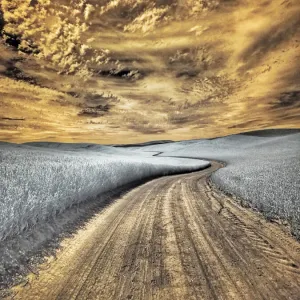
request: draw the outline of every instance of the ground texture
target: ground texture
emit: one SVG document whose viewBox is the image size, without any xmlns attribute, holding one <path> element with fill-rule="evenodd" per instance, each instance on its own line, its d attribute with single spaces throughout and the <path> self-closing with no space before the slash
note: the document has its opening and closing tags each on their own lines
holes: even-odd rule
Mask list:
<svg viewBox="0 0 300 300">
<path fill-rule="evenodd" d="M 220 168 L 221 164 L 213 163 L 211 168 L 200 172 L 161 178 L 149 182 L 131 191 L 116 201 L 96 216 L 72 238 L 65 241 L 57 257 L 41 267 L 39 276 L 33 275 L 28 277 L 28 282 L 14 289 L 14 299 L 231 299 L 299 299 L 300 291 L 300 245 L 280 229 L 276 224 L 268 223 L 258 214 L 241 207 L 234 201 L 213 189 L 208 179 L 212 172 Z"/>
<path fill-rule="evenodd" d="M 222 190 L 244 200 L 247 204 L 263 213 L 266 218 L 276 220 L 283 220 L 291 225 L 291 231 L 296 238 L 300 240 L 300 179 L 299 175 L 300 169 L 300 133 L 299 129 L 295 130 L 284 129 L 286 130 L 265 130 L 235 135 L 213 139 L 205 139 L 186 141 L 142 147 L 132 147 L 130 151 L 155 151 L 160 156 L 171 157 L 204 158 L 208 160 L 217 160 L 226 163 L 226 168 L 222 168 L 212 175 L 213 182 Z"/>
</svg>

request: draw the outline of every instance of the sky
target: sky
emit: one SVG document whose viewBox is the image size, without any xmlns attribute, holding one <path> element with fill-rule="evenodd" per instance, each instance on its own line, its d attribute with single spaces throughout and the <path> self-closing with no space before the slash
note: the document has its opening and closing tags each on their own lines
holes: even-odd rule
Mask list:
<svg viewBox="0 0 300 300">
<path fill-rule="evenodd" d="M 0 8 L 0 140 L 19 143 L 33 141 L 84 142 L 109 144 L 142 142 L 153 140 L 182 140 L 200 138 L 209 138 L 264 128 L 300 128 L 300 2 L 296 0 L 251 1 L 239 0 L 78 0 L 1 0 Z"/>
</svg>

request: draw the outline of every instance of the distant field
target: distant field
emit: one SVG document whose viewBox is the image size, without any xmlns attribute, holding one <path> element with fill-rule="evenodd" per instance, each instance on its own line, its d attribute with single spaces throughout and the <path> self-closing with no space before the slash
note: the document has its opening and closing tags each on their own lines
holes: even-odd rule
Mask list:
<svg viewBox="0 0 300 300">
<path fill-rule="evenodd" d="M 262 212 L 269 219 L 280 219 L 288 221 L 291 226 L 292 233 L 300 239 L 300 129 L 285 129 L 283 130 L 269 130 L 255 131 L 246 133 L 208 140 L 196 140 L 144 147 L 137 149 L 132 147 L 132 151 L 152 151 L 163 152 L 158 156 L 201 158 L 224 161 L 227 167 L 218 170 L 212 177 L 213 182 L 223 190 L 234 195 L 243 200 L 244 203 Z"/>
</svg>

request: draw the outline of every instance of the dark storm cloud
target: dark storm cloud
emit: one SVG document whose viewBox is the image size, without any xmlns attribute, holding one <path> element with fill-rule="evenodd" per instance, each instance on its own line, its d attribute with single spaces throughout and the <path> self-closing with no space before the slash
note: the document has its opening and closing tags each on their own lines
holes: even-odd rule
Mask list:
<svg viewBox="0 0 300 300">
<path fill-rule="evenodd" d="M 38 4 L 38 0 L 31 0 L 30 2 L 30 6 L 36 6 Z"/>
<path fill-rule="evenodd" d="M 107 104 L 105 105 L 99 105 L 95 107 L 88 107 L 81 110 L 78 114 L 78 116 L 87 116 L 96 118 L 97 117 L 101 117 L 107 114 L 109 111 L 111 107 Z"/>
<path fill-rule="evenodd" d="M 285 108 L 296 106 L 300 106 L 300 90 L 295 90 L 297 91 L 286 92 L 281 94 L 278 99 L 276 103 L 273 106 L 274 109 L 287 107 Z"/>
<path fill-rule="evenodd" d="M 111 107 L 113 105 L 120 102 L 120 99 L 116 96 L 110 93 L 106 94 L 102 93 L 101 94 L 97 93 L 85 93 L 84 96 L 84 101 L 85 105 L 89 108 L 97 108 L 97 106 L 103 106 L 107 105 Z"/>
<path fill-rule="evenodd" d="M 4 117 L 0 117 L 0 120 L 15 121 L 25 121 L 25 118 L 18 118 Z"/>
<path fill-rule="evenodd" d="M 1 9 L 1 3 L 0 6 L 0 36 L 1 38 L 3 28 L 4 26 L 4 22 L 3 13 Z"/>
<path fill-rule="evenodd" d="M 181 112 L 178 111 L 176 112 L 169 113 L 168 118 L 169 123 L 175 125 L 194 124 L 199 122 L 200 124 L 203 117 L 203 116 L 201 113 L 193 112 L 188 111 L 188 112 L 181 111 Z"/>
<path fill-rule="evenodd" d="M 98 73 L 99 76 L 112 77 L 118 78 L 121 79 L 131 79 L 135 80 L 138 79 L 142 79 L 146 74 L 145 72 L 137 70 L 125 68 L 124 68 L 120 70 L 115 69 L 105 70 L 100 70 Z"/>
<path fill-rule="evenodd" d="M 120 99 L 116 96 L 110 93 L 106 94 L 102 93 L 101 94 L 97 93 L 88 93 L 88 92 L 81 95 L 75 92 L 71 92 L 71 94 L 75 96 L 75 98 L 81 99 L 81 104 L 80 102 L 78 106 L 82 109 L 78 112 L 78 116 L 86 116 L 95 118 L 98 117 L 102 117 L 106 115 L 110 112 L 111 108 L 115 106 L 116 104 L 120 102 Z"/>
<path fill-rule="evenodd" d="M 130 124 L 127 128 L 135 131 L 139 133 L 146 134 L 159 134 L 167 132 L 164 129 L 157 127 L 149 125 L 148 126 L 143 124 Z"/>
<path fill-rule="evenodd" d="M 259 123 L 260 120 L 258 119 L 252 119 L 252 120 L 237 124 L 233 125 L 228 127 L 228 129 L 241 128 L 247 128 L 252 126 L 258 123 Z"/>
<path fill-rule="evenodd" d="M 28 83 L 31 84 L 37 85 L 37 82 L 33 77 L 26 74 L 18 67 L 15 65 L 21 60 L 19 59 L 12 59 L 5 63 L 6 67 L 6 71 L 2 72 L 3 75 L 13 79 L 20 80 Z"/>
</svg>

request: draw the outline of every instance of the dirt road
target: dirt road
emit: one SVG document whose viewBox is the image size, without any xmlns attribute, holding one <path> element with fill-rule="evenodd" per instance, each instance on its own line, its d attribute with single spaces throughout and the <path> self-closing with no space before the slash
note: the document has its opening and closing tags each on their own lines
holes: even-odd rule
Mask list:
<svg viewBox="0 0 300 300">
<path fill-rule="evenodd" d="M 64 242 L 64 247 L 55 260 L 50 261 L 47 266 L 42 266 L 38 279 L 31 275 L 30 282 L 24 287 L 16 287 L 15 299 L 59 299 L 63 300 L 76 299 L 171 299 L 255 299 L 300 299 L 300 244 L 281 231 L 276 224 L 268 223 L 259 215 L 241 207 L 234 201 L 214 190 L 208 183 L 208 176 L 221 165 L 214 162 L 211 168 L 196 173 L 160 178 L 147 183 L 133 190 L 113 203 L 95 217 L 72 238 Z"/>
</svg>

